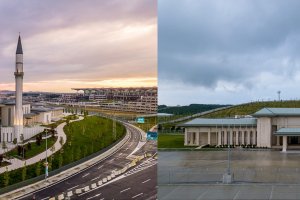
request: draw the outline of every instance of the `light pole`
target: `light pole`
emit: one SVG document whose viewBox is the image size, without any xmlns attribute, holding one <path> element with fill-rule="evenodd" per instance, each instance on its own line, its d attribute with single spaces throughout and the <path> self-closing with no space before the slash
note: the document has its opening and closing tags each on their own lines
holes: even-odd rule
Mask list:
<svg viewBox="0 0 300 200">
<path fill-rule="evenodd" d="M 228 161 L 227 174 L 230 175 L 231 174 L 230 163 L 230 145 L 231 141 L 230 143 L 231 139 L 230 136 L 231 136 L 230 132 L 227 138 L 228 150 Z M 230 129 L 230 125 L 228 125 L 228 131 Z"/>
<path fill-rule="evenodd" d="M 47 129 L 45 130 L 46 136 L 46 156 L 45 169 L 45 179 L 47 179 L 48 175 L 48 168 L 47 155 L 47 136 L 48 130 Z"/>
</svg>

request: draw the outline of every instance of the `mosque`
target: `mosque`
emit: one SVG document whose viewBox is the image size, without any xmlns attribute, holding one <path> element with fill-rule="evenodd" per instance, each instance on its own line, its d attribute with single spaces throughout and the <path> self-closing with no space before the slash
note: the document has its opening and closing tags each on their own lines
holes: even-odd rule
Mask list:
<svg viewBox="0 0 300 200">
<path fill-rule="evenodd" d="M 23 79 L 24 75 L 23 66 L 23 50 L 21 41 L 21 37 L 19 36 L 17 45 L 16 54 L 15 73 L 14 71 L 15 81 L 15 101 L 5 100 L 0 100 L 0 142 L 4 141 L 7 142 L 13 142 L 15 139 L 17 143 L 21 142 L 21 138 L 28 139 L 41 132 L 45 129 L 39 125 L 45 124 L 49 124 L 54 119 L 60 117 L 63 113 L 64 108 L 58 107 L 54 107 L 34 106 L 29 103 L 23 102 Z"/>
<path fill-rule="evenodd" d="M 191 146 L 214 145 L 220 146 L 225 145 L 232 145 L 236 146 L 247 145 L 252 145 L 258 147 L 277 148 L 281 148 L 283 152 L 286 152 L 288 148 L 300 148 L 300 108 L 263 108 L 250 116 L 243 118 L 197 118 L 180 125 L 178 125 L 185 128 L 184 146 Z"/>
</svg>

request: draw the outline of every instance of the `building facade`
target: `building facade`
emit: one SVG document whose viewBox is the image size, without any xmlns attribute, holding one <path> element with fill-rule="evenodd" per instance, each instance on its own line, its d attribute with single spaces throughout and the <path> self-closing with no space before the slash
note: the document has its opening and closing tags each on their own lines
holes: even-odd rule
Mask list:
<svg viewBox="0 0 300 200">
<path fill-rule="evenodd" d="M 263 108 L 252 115 L 252 117 L 240 118 L 223 118 L 219 119 L 205 118 L 200 118 L 194 119 L 186 123 L 179 125 L 185 128 L 185 135 L 184 144 L 187 146 L 218 145 L 218 146 L 225 145 L 233 145 L 237 146 L 244 145 L 254 145 L 258 147 L 278 148 L 282 148 L 282 151 L 286 151 L 289 146 L 293 146 L 300 145 L 300 108 Z"/>
</svg>

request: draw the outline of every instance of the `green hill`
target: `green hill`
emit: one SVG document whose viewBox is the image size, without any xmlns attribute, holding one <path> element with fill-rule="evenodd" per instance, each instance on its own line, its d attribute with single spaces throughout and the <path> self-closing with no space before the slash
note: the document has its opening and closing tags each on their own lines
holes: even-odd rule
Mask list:
<svg viewBox="0 0 300 200">
<path fill-rule="evenodd" d="M 194 118 L 202 117 L 203 118 L 217 118 L 230 117 L 234 117 L 237 115 L 250 115 L 265 107 L 276 107 L 281 108 L 279 107 L 292 108 L 300 108 L 300 100 L 291 100 L 289 101 L 278 101 L 258 102 L 252 102 L 244 104 L 237 105 L 229 108 L 224 108 L 223 110 L 215 111 L 207 114 L 201 115 L 203 116 L 191 117 L 190 119 L 186 119 L 176 122 L 168 122 L 159 126 L 159 130 L 164 129 L 171 129 L 169 128 L 175 129 L 176 125 L 192 120 Z"/>
<path fill-rule="evenodd" d="M 209 104 L 189 104 L 191 105 L 183 106 L 173 106 L 159 105 L 158 108 L 158 113 L 167 113 L 177 115 L 190 115 L 198 113 L 203 112 L 214 109 L 222 107 L 228 106 L 230 105 Z"/>
<path fill-rule="evenodd" d="M 230 117 L 234 117 L 236 115 L 250 115 L 265 107 L 269 107 L 286 108 L 300 108 L 300 100 L 295 101 L 290 100 L 292 101 L 279 101 L 259 102 L 253 102 L 239 105 L 226 109 L 207 114 L 202 116 L 202 117 L 213 118 Z"/>
</svg>

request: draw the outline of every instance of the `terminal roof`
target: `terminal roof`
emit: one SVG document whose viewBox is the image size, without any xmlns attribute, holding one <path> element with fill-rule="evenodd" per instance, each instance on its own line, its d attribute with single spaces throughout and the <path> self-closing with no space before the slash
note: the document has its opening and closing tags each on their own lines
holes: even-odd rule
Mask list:
<svg viewBox="0 0 300 200">
<path fill-rule="evenodd" d="M 257 117 L 266 117 L 283 116 L 300 116 L 300 108 L 263 108 L 252 115 L 252 116 Z"/>
<path fill-rule="evenodd" d="M 229 126 L 237 126 L 235 127 L 244 126 L 256 126 L 257 123 L 256 118 L 220 118 L 216 119 L 210 118 L 197 118 L 190 121 L 180 125 L 179 126 L 187 127 L 192 126 L 213 126 L 211 127 L 222 126 L 226 127 Z"/>
<path fill-rule="evenodd" d="M 282 128 L 280 129 L 274 133 L 274 135 L 287 136 L 300 136 L 300 128 Z"/>
</svg>

